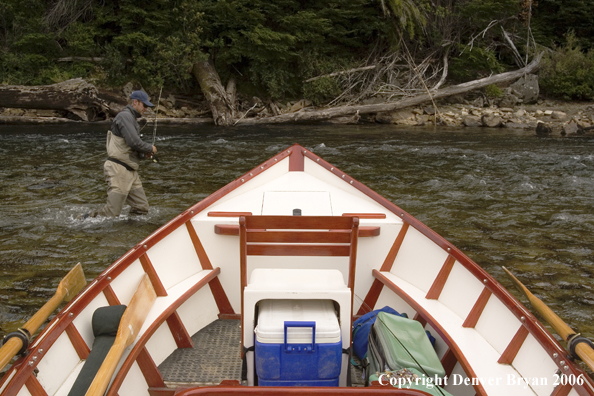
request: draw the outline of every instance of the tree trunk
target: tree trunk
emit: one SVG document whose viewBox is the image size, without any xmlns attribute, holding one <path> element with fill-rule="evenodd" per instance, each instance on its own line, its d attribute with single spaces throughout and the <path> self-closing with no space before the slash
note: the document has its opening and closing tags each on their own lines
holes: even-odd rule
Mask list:
<svg viewBox="0 0 594 396">
<path fill-rule="evenodd" d="M 311 122 L 359 114 L 366 114 L 392 111 L 418 105 L 423 103 L 442 98 L 467 92 L 485 87 L 491 84 L 496 84 L 515 80 L 538 69 L 538 67 L 542 54 L 525 67 L 515 71 L 503 73 L 453 86 L 432 92 L 432 95 L 426 94 L 418 95 L 395 102 L 382 104 L 342 106 L 314 111 L 301 111 L 272 117 L 260 118 L 244 118 L 237 121 L 237 125 L 269 124 L 280 123 Z"/>
<path fill-rule="evenodd" d="M 234 115 L 233 114 L 233 103 L 230 99 L 225 89 L 222 85 L 220 78 L 210 60 L 195 63 L 192 70 L 194 75 L 198 81 L 201 89 L 211 109 L 215 125 L 228 126 L 233 124 Z"/>
<path fill-rule="evenodd" d="M 85 81 L 81 77 L 46 86 L 0 86 L 0 107 L 49 110 L 59 110 L 71 112 L 84 121 L 93 121 L 101 111 L 106 112 L 114 116 L 123 106 L 112 98 L 105 100 L 95 86 Z"/>
</svg>

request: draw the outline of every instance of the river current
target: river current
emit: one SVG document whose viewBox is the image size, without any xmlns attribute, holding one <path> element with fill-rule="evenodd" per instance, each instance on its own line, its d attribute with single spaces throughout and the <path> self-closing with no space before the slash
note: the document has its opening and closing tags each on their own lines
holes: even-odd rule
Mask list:
<svg viewBox="0 0 594 396">
<path fill-rule="evenodd" d="M 60 280 L 77 262 L 81 262 L 89 281 L 137 243 L 183 210 L 294 143 L 299 143 L 403 208 L 454 244 L 490 273 L 530 308 L 526 299 L 516 290 L 501 268 L 505 266 L 574 328 L 594 338 L 593 247 L 594 243 L 594 139 L 538 138 L 531 132 L 509 130 L 466 129 L 460 130 L 398 129 L 391 126 L 292 126 L 224 128 L 204 127 L 159 127 L 156 142 L 161 163 L 144 163 L 140 172 L 151 207 L 147 216 L 129 216 L 127 207 L 119 218 L 77 220 L 77 216 L 99 207 L 105 202 L 106 190 L 102 168 L 105 157 L 105 126 L 0 126 L 0 336 L 17 328 L 52 296 Z M 146 142 L 152 140 L 152 129 L 148 127 L 143 131 Z"/>
</svg>

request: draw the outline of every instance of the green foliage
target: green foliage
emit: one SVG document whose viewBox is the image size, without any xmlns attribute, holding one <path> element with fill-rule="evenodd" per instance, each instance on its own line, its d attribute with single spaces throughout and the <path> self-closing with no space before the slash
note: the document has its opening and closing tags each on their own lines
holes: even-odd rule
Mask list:
<svg viewBox="0 0 594 396">
<path fill-rule="evenodd" d="M 287 0 L 270 1 L 266 0 L 204 0 L 199 3 L 205 19 L 204 37 L 208 51 L 215 61 L 216 68 L 224 81 L 232 75 L 244 82 L 253 85 L 265 95 L 274 98 L 301 96 L 303 92 L 303 81 L 308 78 L 336 70 L 322 70 L 314 59 L 318 59 L 325 63 L 329 58 L 334 66 L 349 63 L 354 58 L 359 59 L 367 54 L 368 49 L 387 26 L 387 22 L 381 18 L 379 6 L 372 0 L 335 0 L 330 2 Z"/>
<path fill-rule="evenodd" d="M 577 43 L 577 39 L 572 33 L 566 36 L 567 44 L 546 55 L 543 59 L 540 74 L 539 84 L 542 90 L 547 94 L 556 97 L 567 99 L 590 100 L 594 99 L 594 48 L 584 52 Z"/>
<path fill-rule="evenodd" d="M 501 88 L 494 84 L 490 84 L 484 88 L 485 95 L 490 98 L 499 98 L 503 96 L 504 92 Z"/>
<path fill-rule="evenodd" d="M 451 60 L 450 72 L 449 75 L 455 80 L 459 82 L 463 82 L 487 76 L 494 73 L 500 73 L 504 71 L 505 67 L 498 60 L 493 50 L 477 47 L 471 48 L 458 47 L 462 51 L 459 56 Z"/>
<path fill-rule="evenodd" d="M 565 44 L 566 40 L 565 36 L 569 31 L 573 32 L 574 40 L 583 48 L 594 48 L 594 25 L 591 20 L 594 14 L 594 3 L 590 0 L 538 0 L 538 4 L 534 8 L 533 27 L 534 35 L 539 43 L 546 46 L 561 45 Z"/>
</svg>

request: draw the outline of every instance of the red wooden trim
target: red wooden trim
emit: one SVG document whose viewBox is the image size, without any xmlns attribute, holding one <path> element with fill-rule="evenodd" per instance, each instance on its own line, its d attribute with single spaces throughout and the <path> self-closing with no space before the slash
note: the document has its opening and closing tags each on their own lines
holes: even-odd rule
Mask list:
<svg viewBox="0 0 594 396">
<path fill-rule="evenodd" d="M 280 256 L 349 256 L 351 248 L 347 245 L 342 246 L 334 245 L 264 245 L 252 245 L 249 244 L 246 246 L 247 250 L 247 255 L 257 255 Z"/>
<path fill-rule="evenodd" d="M 441 336 L 462 366 L 468 377 L 473 378 L 478 378 L 472 367 L 468 362 L 465 356 L 458 346 L 440 324 L 419 304 L 405 292 L 381 273 L 374 269 L 372 272 L 373 276 L 380 281 L 387 287 L 403 299 L 414 309 L 415 309 L 418 315 L 423 317 L 436 331 Z M 486 392 L 481 384 L 473 385 L 473 386 L 478 395 L 488 396 Z"/>
<path fill-rule="evenodd" d="M 189 389 L 189 387 L 183 387 L 179 386 L 175 388 L 161 387 L 149 387 L 148 390 L 149 396 L 173 396 L 186 389 Z"/>
<path fill-rule="evenodd" d="M 428 394 L 420 390 L 403 388 L 401 389 L 395 389 L 384 381 L 384 385 L 380 385 L 377 381 L 373 383 L 368 387 L 264 387 L 260 387 L 256 386 L 252 387 L 232 385 L 226 382 L 214 387 L 195 387 L 183 390 L 175 395 L 180 396 L 212 395 L 231 396 L 237 395 L 260 396 L 276 396 L 281 395 L 296 396 L 313 395 L 336 396 L 371 396 L 379 394 L 405 396 L 427 396 Z"/>
<path fill-rule="evenodd" d="M 178 348 L 193 348 L 194 344 L 186 328 L 178 314 L 175 310 L 166 320 L 169 328 L 172 334 Z"/>
<path fill-rule="evenodd" d="M 239 236 L 239 226 L 237 225 L 216 224 L 214 227 L 214 232 L 218 235 Z M 379 226 L 359 226 L 359 237 L 372 237 L 379 236 L 381 230 Z"/>
<path fill-rule="evenodd" d="M 219 318 L 223 320 L 222 315 L 236 315 L 222 286 L 218 277 L 214 278 L 208 283 L 216 303 L 219 311 Z"/>
<path fill-rule="evenodd" d="M 191 221 L 187 221 L 186 226 L 195 249 L 203 269 L 209 269 L 207 270 L 214 269 L 198 236 L 193 225 Z"/>
<path fill-rule="evenodd" d="M 416 311 L 414 318 L 413 316 L 413 320 L 417 321 L 421 324 L 424 329 L 427 324 L 427 320 L 417 312 Z"/>
<path fill-rule="evenodd" d="M 154 267 L 147 254 L 146 253 L 140 256 L 139 260 L 145 272 L 148 276 L 155 291 L 157 296 L 162 297 L 168 295 L 166 290 L 161 281 Z"/>
<path fill-rule="evenodd" d="M 35 375 L 31 374 L 27 380 L 25 384 L 25 385 L 31 396 L 47 396 L 47 394 L 45 390 L 41 384 L 39 382 L 35 376 Z"/>
<path fill-rule="evenodd" d="M 505 350 L 498 361 L 498 363 L 503 364 L 511 364 L 515 358 L 519 350 L 528 336 L 529 332 L 524 326 L 520 326 L 519 330 L 517 332 L 514 336 Z"/>
<path fill-rule="evenodd" d="M 238 236 L 239 234 L 239 226 L 235 225 L 217 224 L 214 225 L 214 230 L 215 234 L 220 235 Z"/>
<path fill-rule="evenodd" d="M 86 360 L 90 352 L 90 350 L 88 346 L 73 323 L 71 323 L 65 329 L 66 333 L 79 357 L 82 360 Z"/>
<path fill-rule="evenodd" d="M 250 243 L 256 242 L 263 243 L 350 243 L 350 234 L 340 231 L 335 232 L 331 231 L 266 231 L 247 231 L 247 242 Z"/>
<path fill-rule="evenodd" d="M 304 149 L 302 147 L 295 145 L 289 149 L 290 154 L 289 159 L 289 171 L 304 171 L 304 152 L 303 154 Z"/>
<path fill-rule="evenodd" d="M 380 271 L 385 271 L 389 272 L 391 269 L 407 232 L 409 224 L 405 222 L 402 227 L 400 231 L 384 262 L 381 267 Z"/>
<path fill-rule="evenodd" d="M 166 385 L 163 378 L 154 361 L 150 355 L 145 347 L 140 349 L 140 350 L 136 359 L 138 365 L 149 387 L 165 387 Z"/>
<path fill-rule="evenodd" d="M 374 309 L 380 294 L 383 288 L 383 284 L 379 280 L 375 279 L 371 286 L 368 292 L 357 313 L 357 315 L 363 315 L 370 312 Z"/>
<path fill-rule="evenodd" d="M 440 271 L 434 281 L 426 296 L 426 299 L 438 299 L 443 289 L 451 271 L 455 262 L 455 258 L 449 254 Z"/>
<path fill-rule="evenodd" d="M 121 305 L 121 303 L 114 291 L 110 285 L 107 285 L 103 290 L 103 292 L 110 306 L 117 305 Z"/>
<path fill-rule="evenodd" d="M 372 237 L 379 236 L 380 234 L 380 227 L 378 226 L 360 226 L 359 229 L 359 237 Z"/>
<path fill-rule="evenodd" d="M 207 215 L 210 217 L 235 217 L 246 216 L 250 216 L 253 214 L 250 212 L 233 212 L 213 211 L 209 211 Z"/>
<path fill-rule="evenodd" d="M 387 217 L 385 213 L 343 213 L 342 216 L 355 217 L 357 217 L 361 219 L 384 219 Z"/>
<path fill-rule="evenodd" d="M 454 353 L 451 349 L 448 349 L 444 355 L 441 360 L 442 366 L 444 367 L 445 373 L 446 376 L 450 377 L 453 370 L 457 362 L 457 359 Z"/>
<path fill-rule="evenodd" d="M 564 385 L 558 384 L 560 385 L 556 386 L 551 394 L 551 396 L 566 396 L 571 392 L 572 388 L 572 386 L 568 384 Z"/>
<path fill-rule="evenodd" d="M 464 322 L 462 326 L 464 327 L 473 328 L 475 327 L 492 293 L 488 288 L 484 288 Z"/>
<path fill-rule="evenodd" d="M 281 229 L 285 230 L 290 229 L 306 230 L 310 229 L 329 230 L 339 230 L 341 229 L 350 231 L 352 226 L 352 222 L 354 218 L 337 216 L 247 216 L 245 219 L 247 229 L 252 230 L 256 229 L 260 230 L 265 229 L 269 230 L 276 229 Z"/>
<path fill-rule="evenodd" d="M 113 382 L 107 393 L 107 396 L 116 396 L 118 391 L 133 363 L 139 355 L 149 339 L 168 317 L 174 313 L 179 307 L 199 290 L 220 274 L 220 269 L 218 267 L 214 269 L 206 276 L 199 281 L 181 296 L 164 311 L 149 327 L 142 335 L 136 343 L 128 356 L 122 365 L 113 381 Z"/>
<path fill-rule="evenodd" d="M 219 315 L 218 313 L 218 318 L 222 320 L 241 320 L 241 315 L 239 314 L 226 314 L 220 313 Z"/>
</svg>

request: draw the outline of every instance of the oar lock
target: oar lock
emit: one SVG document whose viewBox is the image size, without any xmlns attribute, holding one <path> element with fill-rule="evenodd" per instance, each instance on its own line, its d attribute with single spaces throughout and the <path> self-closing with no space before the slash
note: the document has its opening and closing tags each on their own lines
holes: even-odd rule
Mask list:
<svg viewBox="0 0 594 396">
<path fill-rule="evenodd" d="M 594 349 L 594 343 L 589 339 L 585 337 L 581 336 L 581 333 L 576 333 L 568 335 L 567 340 L 567 346 L 569 350 L 571 357 L 579 360 L 580 358 L 576 353 L 576 349 L 577 345 L 581 343 L 585 343 L 593 349 Z"/>
<path fill-rule="evenodd" d="M 2 345 L 6 344 L 10 339 L 15 337 L 20 339 L 22 342 L 22 348 L 16 353 L 19 355 L 23 354 L 27 349 L 29 345 L 31 338 L 31 333 L 25 328 L 18 328 L 17 331 L 6 334 L 3 340 Z"/>
</svg>

